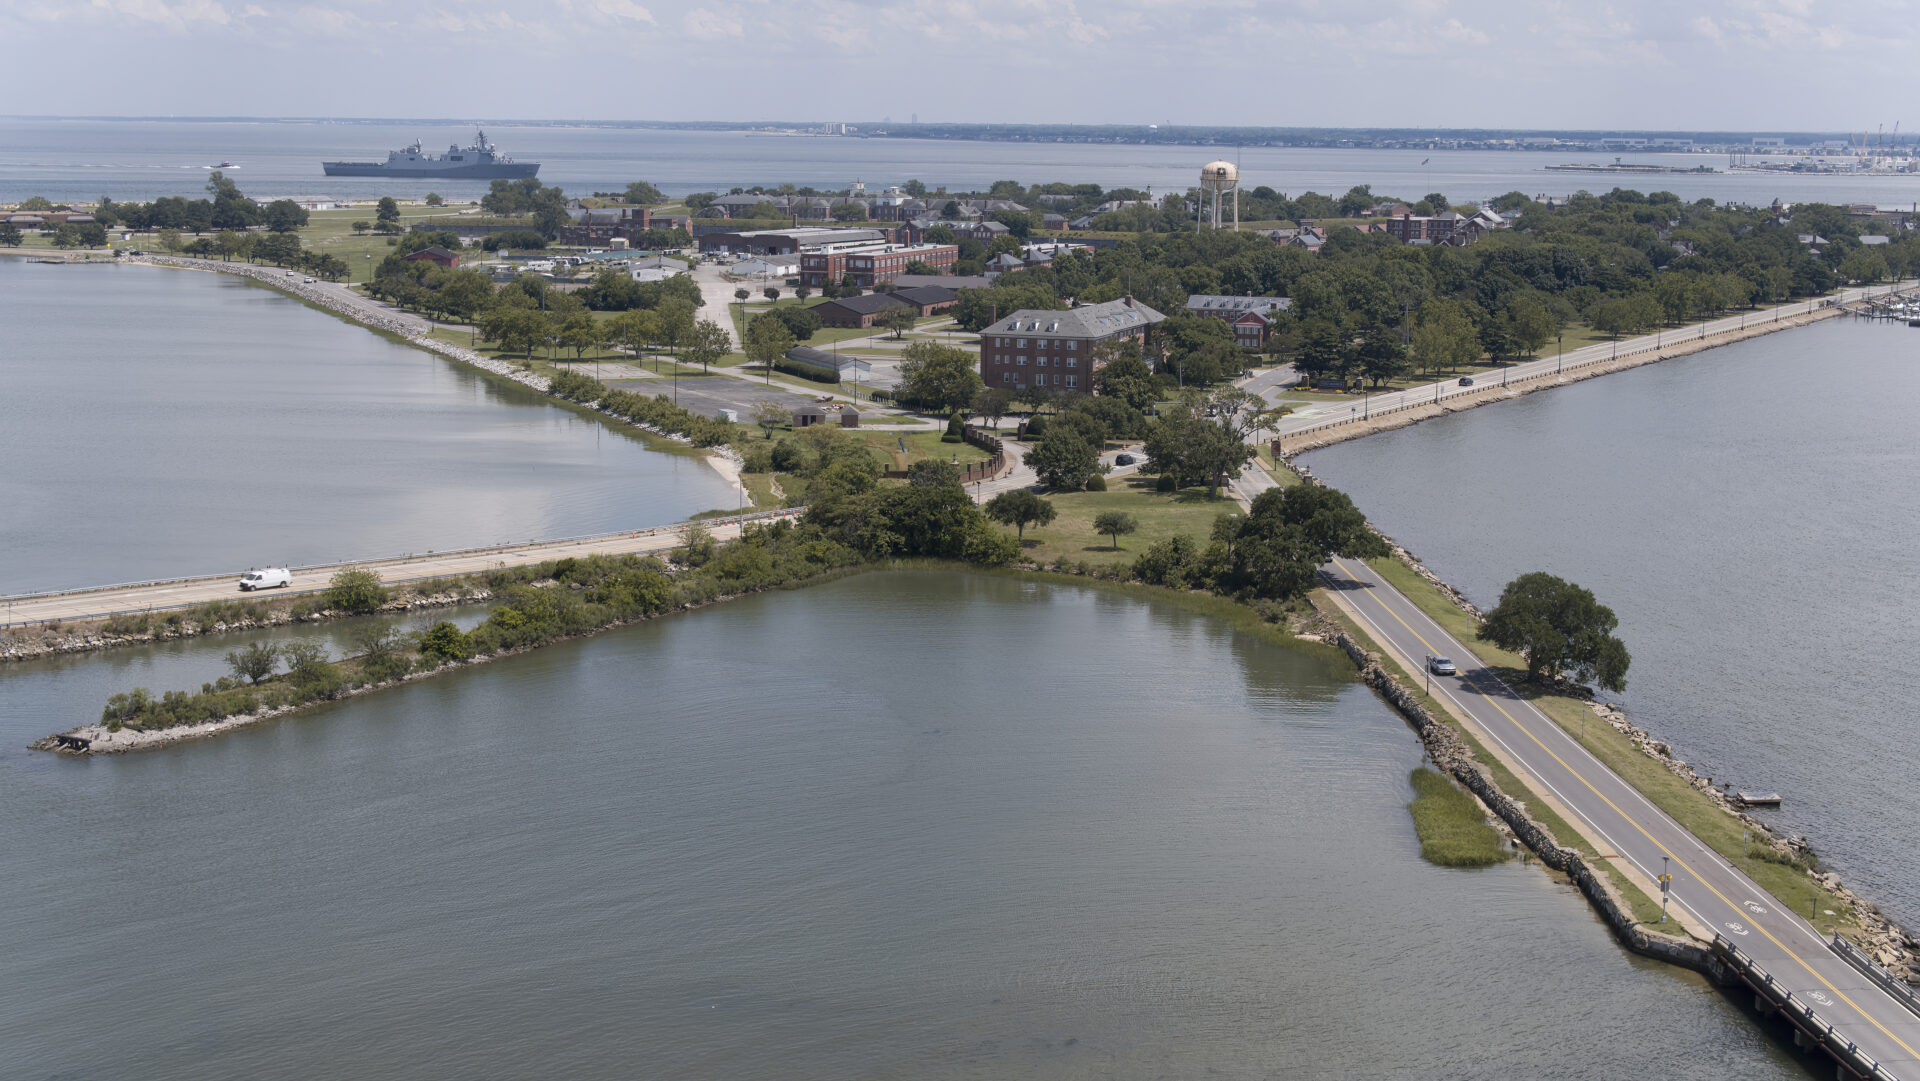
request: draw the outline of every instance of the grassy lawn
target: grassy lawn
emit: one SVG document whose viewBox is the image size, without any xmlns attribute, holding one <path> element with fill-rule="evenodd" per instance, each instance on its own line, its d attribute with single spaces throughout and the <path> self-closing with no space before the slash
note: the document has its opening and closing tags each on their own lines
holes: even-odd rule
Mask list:
<svg viewBox="0 0 1920 1081">
<path fill-rule="evenodd" d="M 1490 866 L 1512 858 L 1513 852 L 1501 834 L 1491 826 L 1480 803 L 1449 776 L 1430 768 L 1422 767 L 1411 771 L 1410 779 L 1416 798 L 1408 804 L 1420 842 L 1422 857 L 1439 866 L 1462 868 Z"/>
<path fill-rule="evenodd" d="M 1053 524 L 1031 529 L 1035 535 L 1025 539 L 1025 557 L 1046 566 L 1058 558 L 1095 564 L 1129 564 L 1153 543 L 1183 532 L 1203 548 L 1208 541 L 1214 520 L 1220 513 L 1239 512 L 1239 504 L 1224 496 L 1209 499 L 1203 489 L 1188 489 L 1173 493 L 1154 492 L 1155 477 L 1128 476 L 1110 479 L 1111 491 L 1046 495 L 1058 514 Z M 1127 511 L 1138 521 L 1138 531 L 1120 538 L 1121 548 L 1117 552 L 1109 535 L 1095 533 L 1092 522 L 1099 513 L 1111 510 Z"/>
<path fill-rule="evenodd" d="M 1844 910 L 1801 869 L 1761 857 L 1773 855 L 1769 847 L 1749 843 L 1746 826 L 1659 762 L 1643 754 L 1627 736 L 1593 715 L 1587 702 L 1542 691 L 1537 685 L 1526 682 L 1524 662 L 1518 655 L 1477 640 L 1472 619 L 1399 560 L 1381 557 L 1368 563 L 1452 635 L 1471 645 L 1476 655 L 1489 664 L 1505 682 L 1674 819 L 1799 914 L 1813 918 L 1819 927 L 1857 931 L 1856 914 Z M 1830 907 L 1837 913 L 1830 918 L 1823 913 Z"/>
<path fill-rule="evenodd" d="M 886 469 L 905 469 L 914 461 L 930 458 L 957 462 L 961 465 L 987 460 L 990 456 L 985 450 L 967 443 L 944 443 L 940 438 L 942 432 L 934 431 L 903 432 L 855 430 L 849 434 L 859 437 Z M 904 453 L 900 449 L 903 440 L 906 449 Z"/>
</svg>

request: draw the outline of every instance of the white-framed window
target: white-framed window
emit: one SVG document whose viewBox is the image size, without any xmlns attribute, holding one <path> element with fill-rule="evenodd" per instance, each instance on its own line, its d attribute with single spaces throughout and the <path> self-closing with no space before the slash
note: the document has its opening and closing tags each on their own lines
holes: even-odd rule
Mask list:
<svg viewBox="0 0 1920 1081">
<path fill-rule="evenodd" d="M 1047 366 L 1049 362 L 1049 358 L 1042 356 L 1037 356 L 1035 359 L 1035 365 L 1039 367 Z"/>
<path fill-rule="evenodd" d="M 1070 351 L 1076 351 L 1077 347 L 1077 342 L 1070 340 L 1066 342 L 1066 348 Z"/>
<path fill-rule="evenodd" d="M 1077 358 L 1071 357 L 1066 357 L 1064 361 L 1065 366 L 1069 368 L 1073 368 L 1077 367 Z"/>
<path fill-rule="evenodd" d="M 1037 339 L 1036 344 L 1037 348 L 1046 349 L 1048 345 L 1048 341 L 1045 339 Z"/>
<path fill-rule="evenodd" d="M 1013 372 L 1003 372 L 1003 384 L 1012 384 Z"/>
<path fill-rule="evenodd" d="M 1016 348 L 1020 348 L 1024 349 L 1027 345 L 1027 339 L 1023 338 L 1018 338 L 1016 341 Z"/>
<path fill-rule="evenodd" d="M 1066 386 L 1069 388 L 1073 388 L 1077 387 L 1077 375 L 1070 374 L 1066 376 Z"/>
<path fill-rule="evenodd" d="M 1020 366 L 1025 366 L 1027 363 L 1027 359 L 1025 355 L 1020 355 L 1016 357 L 1016 364 Z"/>
</svg>

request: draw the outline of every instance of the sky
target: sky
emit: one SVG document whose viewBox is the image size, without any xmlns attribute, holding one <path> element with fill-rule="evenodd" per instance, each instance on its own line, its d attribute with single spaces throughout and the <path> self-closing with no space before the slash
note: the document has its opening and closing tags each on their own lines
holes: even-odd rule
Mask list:
<svg viewBox="0 0 1920 1081">
<path fill-rule="evenodd" d="M 771 0 L 0 0 L 0 111 L 14 115 L 444 117 L 495 119 L 904 121 L 947 122 L 1788 131 L 1890 130 L 1911 97 L 1918 5 L 1902 0 L 1632 0 L 1614 3 L 1530 0 Z"/>
</svg>

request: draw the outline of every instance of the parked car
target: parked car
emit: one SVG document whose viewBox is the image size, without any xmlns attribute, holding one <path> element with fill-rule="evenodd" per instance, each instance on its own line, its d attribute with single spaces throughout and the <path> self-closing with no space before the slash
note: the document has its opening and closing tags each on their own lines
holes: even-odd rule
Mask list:
<svg viewBox="0 0 1920 1081">
<path fill-rule="evenodd" d="M 1429 659 L 1429 668 L 1433 674 L 1444 675 L 1457 675 L 1457 667 L 1449 658 L 1436 656 Z"/>
<path fill-rule="evenodd" d="M 1469 376 L 1462 376 L 1458 381 L 1458 386 L 1469 387 L 1474 385 L 1474 380 Z"/>
<path fill-rule="evenodd" d="M 308 276 L 304 278 L 304 283 L 313 283 L 317 280 L 314 277 Z"/>
<path fill-rule="evenodd" d="M 261 589 L 291 586 L 291 572 L 286 568 L 262 568 L 248 571 L 238 583 L 239 591 L 251 591 Z"/>
<path fill-rule="evenodd" d="M 1114 464 L 1123 466 L 1135 464 L 1136 459 L 1131 453 L 1121 453 L 1116 456 Z"/>
</svg>

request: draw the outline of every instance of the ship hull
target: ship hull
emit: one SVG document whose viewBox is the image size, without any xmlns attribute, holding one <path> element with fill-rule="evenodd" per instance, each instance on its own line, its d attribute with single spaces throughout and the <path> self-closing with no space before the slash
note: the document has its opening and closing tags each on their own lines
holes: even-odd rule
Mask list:
<svg viewBox="0 0 1920 1081">
<path fill-rule="evenodd" d="M 406 178 L 511 179 L 534 178 L 541 163 L 479 163 L 467 166 L 435 166 L 424 168 L 392 168 L 387 163 L 371 162 L 322 162 L 325 176 L 348 176 Z"/>
</svg>

